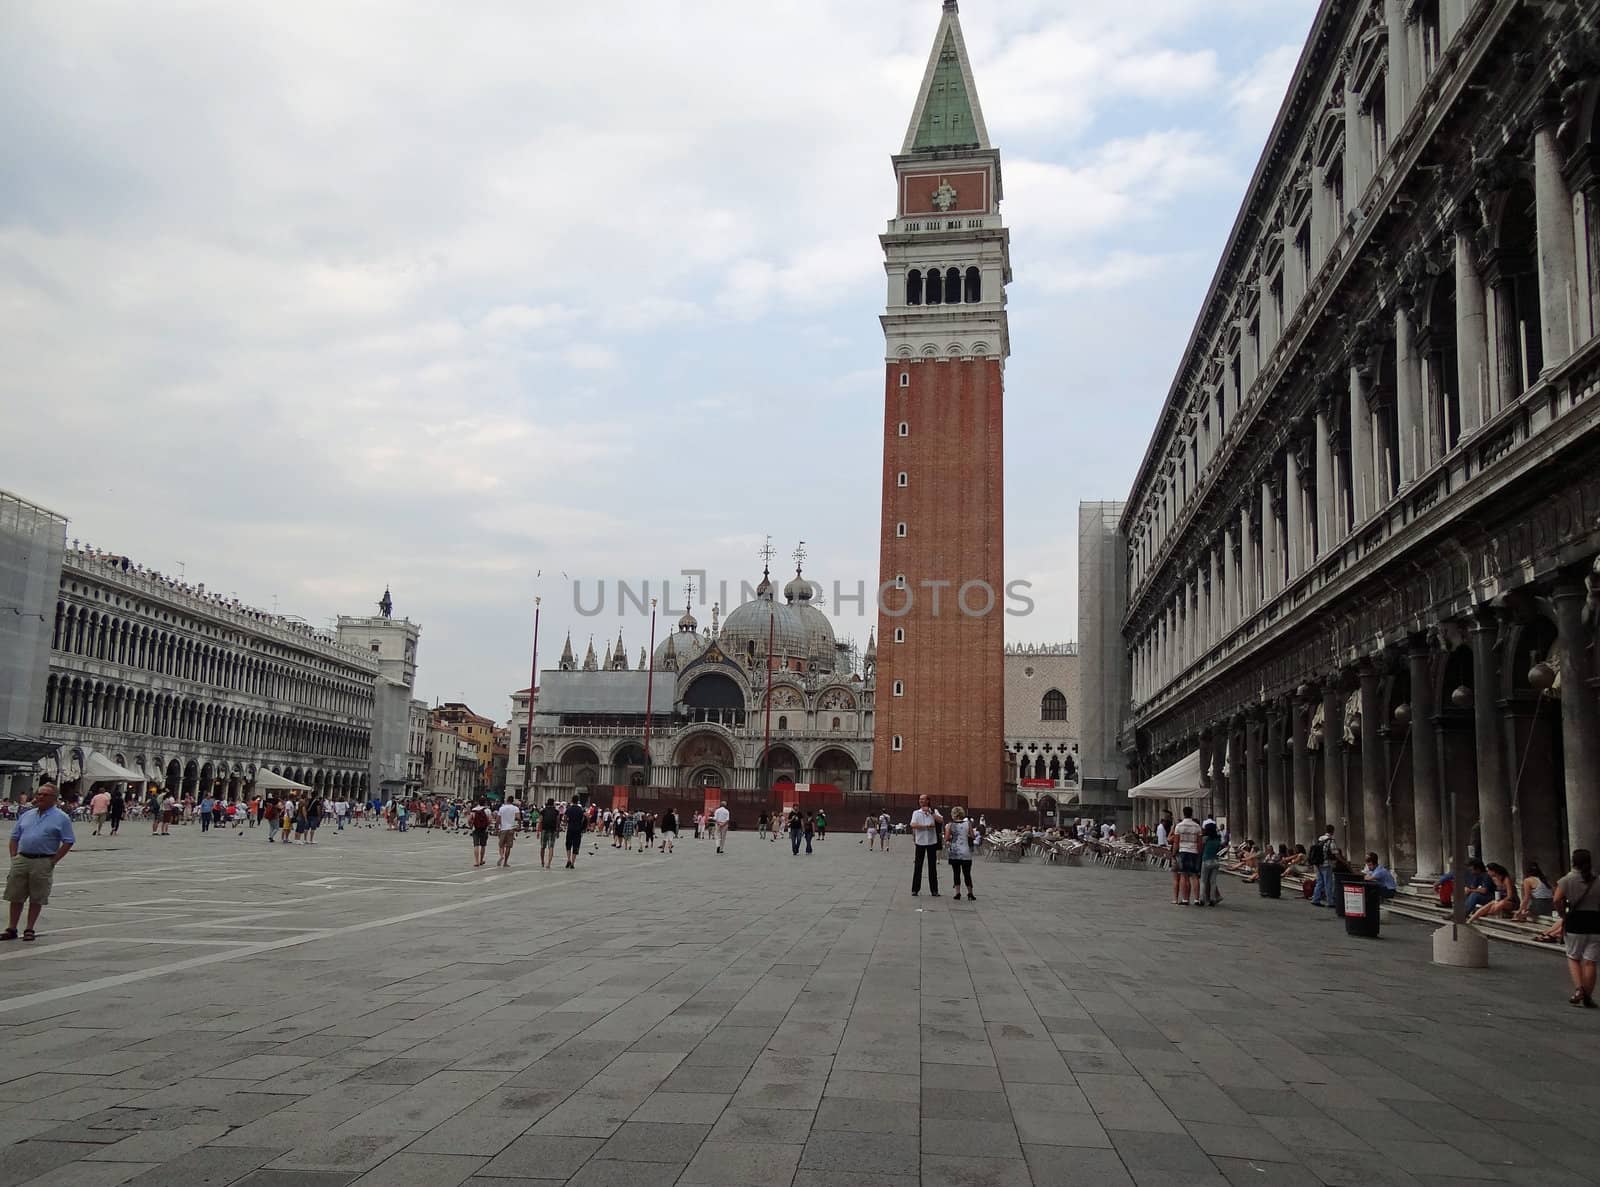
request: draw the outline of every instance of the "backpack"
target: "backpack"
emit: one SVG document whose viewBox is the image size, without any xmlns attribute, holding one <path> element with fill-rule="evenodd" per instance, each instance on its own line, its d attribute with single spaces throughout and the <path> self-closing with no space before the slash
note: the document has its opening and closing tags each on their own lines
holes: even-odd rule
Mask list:
<svg viewBox="0 0 1600 1187">
<path fill-rule="evenodd" d="M 1308 856 L 1310 864 L 1317 866 L 1324 864 L 1328 859 L 1328 849 L 1322 841 L 1318 839 L 1310 848 Z"/>
<path fill-rule="evenodd" d="M 473 808 L 471 816 L 471 825 L 474 830 L 488 828 L 491 822 L 487 810 L 480 806 Z"/>
<path fill-rule="evenodd" d="M 541 810 L 540 816 L 541 826 L 544 830 L 554 831 L 559 825 L 559 810 L 553 805 L 548 805 Z"/>
</svg>

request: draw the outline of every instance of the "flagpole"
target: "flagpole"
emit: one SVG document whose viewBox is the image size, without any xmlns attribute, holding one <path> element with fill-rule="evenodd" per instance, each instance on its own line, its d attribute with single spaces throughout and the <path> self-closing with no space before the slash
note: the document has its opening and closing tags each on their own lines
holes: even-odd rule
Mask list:
<svg viewBox="0 0 1600 1187">
<path fill-rule="evenodd" d="M 532 803 L 529 797 L 531 793 L 533 770 L 531 759 L 536 694 L 537 690 L 537 656 L 541 598 L 536 595 L 528 710 L 525 744 L 524 797 L 525 803 Z"/>
<path fill-rule="evenodd" d="M 657 613 L 657 598 L 651 598 L 651 620 L 649 649 L 647 661 L 648 666 L 647 679 L 647 699 L 643 746 L 645 759 L 647 786 L 653 783 L 652 760 L 650 746 L 652 727 L 654 657 Z"/>
</svg>

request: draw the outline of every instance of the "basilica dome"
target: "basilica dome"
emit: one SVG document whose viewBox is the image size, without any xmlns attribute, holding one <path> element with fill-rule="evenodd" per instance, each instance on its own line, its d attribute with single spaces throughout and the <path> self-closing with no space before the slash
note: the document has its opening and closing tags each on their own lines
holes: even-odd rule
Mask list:
<svg viewBox="0 0 1600 1187">
<path fill-rule="evenodd" d="M 785 598 L 798 616 L 806 632 L 807 643 L 805 653 L 810 669 L 822 674 L 833 671 L 836 663 L 836 640 L 832 626 L 827 616 L 814 602 L 816 587 L 797 570 L 795 576 L 784 587 Z"/>
<path fill-rule="evenodd" d="M 658 671 L 667 668 L 666 660 L 670 655 L 679 670 L 701 654 L 708 644 L 708 638 L 696 631 L 693 617 L 686 613 L 678 628 L 657 644 L 654 656 L 654 666 Z"/>
<path fill-rule="evenodd" d="M 709 642 L 708 638 L 697 633 L 698 623 L 687 604 L 675 630 L 671 632 L 656 647 L 653 658 L 653 666 L 658 670 L 667 668 L 669 658 L 675 662 L 672 666 L 680 669 L 699 656 L 705 649 Z"/>
<path fill-rule="evenodd" d="M 770 634 L 773 654 L 781 658 L 786 655 L 792 659 L 810 659 L 812 652 L 809 628 L 794 606 L 774 601 L 771 579 L 765 573 L 755 599 L 734 608 L 723 623 L 717 640 L 723 652 L 741 662 L 766 656 Z"/>
</svg>

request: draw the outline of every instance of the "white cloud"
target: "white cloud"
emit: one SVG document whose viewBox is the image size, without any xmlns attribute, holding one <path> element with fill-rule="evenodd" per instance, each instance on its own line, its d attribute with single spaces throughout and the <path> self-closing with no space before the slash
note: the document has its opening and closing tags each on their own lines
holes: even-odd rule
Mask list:
<svg viewBox="0 0 1600 1187">
<path fill-rule="evenodd" d="M 1018 230 L 1045 240 L 1070 240 L 1099 235 L 1113 228 L 1159 217 L 1167 203 L 1181 195 L 1211 186 L 1228 177 L 1227 167 L 1202 133 L 1174 130 L 1107 142 L 1089 154 L 1079 165 L 1023 159 L 1007 165 L 1008 218 Z"/>
<path fill-rule="evenodd" d="M 1228 106 L 1234 113 L 1243 136 L 1249 140 L 1264 141 L 1284 100 L 1287 88 L 1303 48 L 1296 43 L 1278 46 L 1268 51 L 1247 70 L 1230 80 L 1228 90 Z"/>
</svg>

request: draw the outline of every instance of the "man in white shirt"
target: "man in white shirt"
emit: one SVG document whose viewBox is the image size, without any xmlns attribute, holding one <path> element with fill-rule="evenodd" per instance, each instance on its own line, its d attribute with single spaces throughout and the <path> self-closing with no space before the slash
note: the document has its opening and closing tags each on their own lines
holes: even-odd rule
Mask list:
<svg viewBox="0 0 1600 1187">
<path fill-rule="evenodd" d="M 342 799 L 334 802 L 333 811 L 336 821 L 337 831 L 343 831 L 350 808 L 349 802 Z"/>
<path fill-rule="evenodd" d="M 1182 900 L 1180 905 L 1200 905 L 1199 882 L 1202 827 L 1194 818 L 1192 808 L 1184 808 L 1183 819 L 1173 827 L 1171 834 L 1177 846 L 1178 872 L 1175 888 L 1175 904 Z"/>
<path fill-rule="evenodd" d="M 503 801 L 497 810 L 498 824 L 499 855 L 496 866 L 508 867 L 512 848 L 518 831 L 521 809 L 514 801 L 508 799 Z"/>
<path fill-rule="evenodd" d="M 888 812 L 882 812 L 879 816 L 878 824 L 879 828 L 880 852 L 886 851 L 892 831 L 892 823 Z"/>
<path fill-rule="evenodd" d="M 938 897 L 937 876 L 938 839 L 943 820 L 940 814 L 932 809 L 928 795 L 920 795 L 918 809 L 912 814 L 910 822 L 915 848 L 914 870 L 911 894 L 914 898 L 920 894 L 924 862 L 926 862 L 930 897 Z"/>
<path fill-rule="evenodd" d="M 716 827 L 717 845 L 716 852 L 720 854 L 724 852 L 725 841 L 731 818 L 731 813 L 725 804 L 719 804 L 712 816 Z"/>
</svg>

